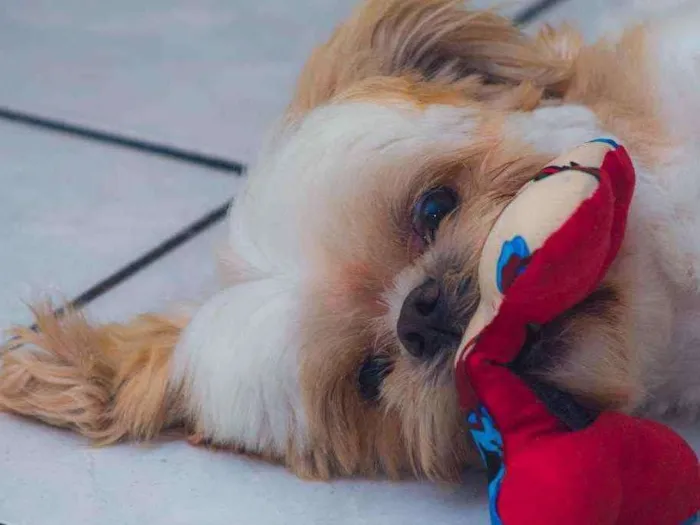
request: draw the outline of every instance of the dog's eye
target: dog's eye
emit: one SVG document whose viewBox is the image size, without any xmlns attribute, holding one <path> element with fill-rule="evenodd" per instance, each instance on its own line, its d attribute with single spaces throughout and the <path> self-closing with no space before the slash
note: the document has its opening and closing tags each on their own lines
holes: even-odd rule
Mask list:
<svg viewBox="0 0 700 525">
<path fill-rule="evenodd" d="M 359 372 L 358 383 L 359 392 L 363 398 L 369 401 L 375 401 L 379 398 L 381 386 L 386 376 L 390 373 L 392 366 L 391 360 L 386 356 L 381 356 L 375 355 L 367 358 L 362 365 Z"/>
<path fill-rule="evenodd" d="M 458 198 L 455 191 L 447 187 L 442 186 L 433 189 L 422 195 L 415 205 L 412 218 L 412 226 L 414 233 L 427 243 L 431 242 L 435 239 L 435 235 L 438 228 L 443 219 L 457 207 L 458 203 Z"/>
</svg>

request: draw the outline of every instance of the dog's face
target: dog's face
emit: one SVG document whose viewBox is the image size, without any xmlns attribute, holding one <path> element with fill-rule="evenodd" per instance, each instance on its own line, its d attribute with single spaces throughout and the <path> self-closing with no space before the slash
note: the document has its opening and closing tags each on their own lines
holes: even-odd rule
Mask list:
<svg viewBox="0 0 700 525">
<path fill-rule="evenodd" d="M 548 159 L 522 143 L 501 140 L 503 119 L 467 104 L 425 103 L 420 88 L 405 81 L 389 80 L 371 85 L 372 100 L 361 98 L 334 102 L 308 117 L 304 125 L 320 127 L 314 133 L 334 136 L 313 145 L 309 152 L 317 170 L 313 189 L 305 189 L 301 194 L 316 193 L 323 204 L 309 209 L 314 215 L 303 220 L 309 229 L 307 260 L 314 268 L 304 289 L 300 359 L 300 384 L 305 397 L 310 432 L 332 455 L 339 472 L 372 471 L 377 464 L 395 474 L 412 468 L 438 478 L 454 478 L 468 456 L 467 437 L 462 434 L 452 377 L 452 359 L 479 298 L 475 275 L 481 245 L 501 208 Z"/>
<path fill-rule="evenodd" d="M 324 52 L 313 58 L 279 133 L 270 142 L 232 212 L 229 249 L 225 263 L 235 307 L 226 322 L 240 330 L 227 352 L 239 361 L 240 375 L 224 374 L 221 360 L 204 371 L 200 382 L 210 389 L 196 401 L 209 434 L 253 452 L 282 459 L 302 476 L 385 472 L 397 476 L 411 471 L 442 479 L 454 479 L 473 454 L 461 425 L 452 376 L 452 359 L 479 298 L 476 270 L 482 244 L 501 209 L 553 157 L 602 133 L 595 116 L 586 109 L 559 104 L 524 113 L 533 86 L 516 82 L 532 63 L 519 68 L 480 56 L 474 60 L 479 78 L 469 77 L 470 68 L 442 52 L 461 48 L 439 23 L 446 16 L 451 30 L 482 31 L 490 24 L 506 50 L 518 33 L 501 19 L 475 17 L 449 2 L 374 2 L 338 32 Z M 543 330 L 557 355 L 533 362 L 533 369 L 603 404 L 625 394 L 607 386 L 624 383 L 612 363 L 623 360 L 620 285 L 610 283 L 581 307 Z M 371 60 L 360 67 L 355 61 L 341 63 L 347 53 L 366 54 L 369 49 L 356 49 L 359 28 L 370 31 L 375 47 L 383 42 L 395 60 L 412 60 L 433 74 L 404 75 L 401 64 L 388 72 Z M 215 377 L 221 375 L 220 394 L 245 427 L 245 439 L 224 430 L 213 404 Z M 606 358 L 599 367 L 571 355 L 592 337 Z M 408 41 L 388 33 L 384 38 L 401 42 L 399 51 L 381 40 L 389 22 L 411 33 Z M 447 40 L 431 61 L 428 46 L 440 44 L 439 36 Z M 401 16 L 414 22 L 414 30 L 401 24 Z M 238 382 L 235 393 L 224 394 L 232 382 Z M 422 30 L 436 38 L 426 44 Z"/>
<path fill-rule="evenodd" d="M 467 436 L 463 434 L 452 378 L 453 356 L 479 297 L 476 270 L 483 242 L 501 209 L 553 156 L 532 136 L 547 136 L 559 110 L 543 110 L 526 118 L 489 109 L 446 90 L 440 100 L 435 89 L 404 79 L 385 79 L 354 88 L 351 93 L 317 107 L 287 127 L 261 160 L 233 214 L 231 245 L 240 278 L 277 282 L 277 292 L 293 307 L 274 311 L 261 325 L 266 330 L 283 332 L 274 338 L 297 341 L 294 351 L 297 368 L 277 371 L 277 375 L 294 375 L 301 400 L 293 419 L 304 428 L 297 438 L 312 454 L 294 467 L 313 476 L 382 470 L 396 475 L 413 470 L 441 479 L 454 479 L 470 456 Z M 576 122 L 565 137 L 550 141 L 561 152 L 595 134 L 594 118 L 582 110 L 564 109 L 560 115 Z M 611 320 L 588 317 L 586 331 Z M 295 319 L 293 326 L 278 314 Z"/>
</svg>

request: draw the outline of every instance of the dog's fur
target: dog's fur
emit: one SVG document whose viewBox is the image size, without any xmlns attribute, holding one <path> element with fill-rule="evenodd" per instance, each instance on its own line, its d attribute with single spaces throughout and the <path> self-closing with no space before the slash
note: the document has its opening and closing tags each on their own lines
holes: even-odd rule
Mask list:
<svg viewBox="0 0 700 525">
<path fill-rule="evenodd" d="M 232 209 L 226 250 L 222 257 L 226 286 L 188 321 L 147 315 L 125 325 L 91 326 L 76 311 L 56 320 L 46 308 L 37 309 L 38 332 L 18 328 L 4 350 L 0 372 L 0 408 L 74 429 L 101 442 L 151 438 L 167 427 L 184 426 L 196 442 L 208 442 L 283 463 L 300 476 L 314 478 L 356 474 L 417 475 L 452 481 L 474 457 L 459 420 L 448 355 L 422 362 L 407 353 L 397 339 L 396 324 L 405 296 L 429 276 L 440 280 L 458 312 L 467 312 L 475 294 L 457 295 L 458 284 L 474 276 L 481 245 L 496 217 L 522 185 L 553 157 L 594 137 L 614 135 L 630 150 L 638 170 L 638 186 L 624 247 L 599 292 L 543 330 L 546 353 L 531 372 L 575 394 L 584 404 L 630 411 L 640 409 L 695 411 L 700 405 L 699 294 L 700 214 L 695 207 L 700 191 L 694 156 L 700 149 L 700 97 L 697 93 L 700 44 L 694 37 L 697 8 L 671 20 L 630 29 L 615 41 L 587 45 L 570 28 L 544 29 L 535 39 L 524 35 L 507 20 L 489 12 L 472 12 L 451 0 L 369 0 L 309 59 L 289 108 Z M 461 206 L 444 220 L 432 245 L 415 247 L 409 218 L 415 200 L 435 185 L 448 185 L 458 193 Z M 364 399 L 357 390 L 361 364 L 373 354 L 391 363 L 375 400 Z"/>
</svg>

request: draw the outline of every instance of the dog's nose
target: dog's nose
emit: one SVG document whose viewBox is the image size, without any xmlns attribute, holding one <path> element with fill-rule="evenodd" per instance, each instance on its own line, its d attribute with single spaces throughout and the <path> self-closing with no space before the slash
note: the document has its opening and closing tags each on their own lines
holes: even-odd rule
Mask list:
<svg viewBox="0 0 700 525">
<path fill-rule="evenodd" d="M 451 322 L 448 302 L 438 280 L 430 278 L 410 292 L 406 298 L 402 307 L 397 324 L 397 333 L 400 341 L 407 351 L 415 357 L 424 358 L 430 358 L 447 349 L 453 349 L 459 344 L 461 336 L 454 328 Z"/>
</svg>

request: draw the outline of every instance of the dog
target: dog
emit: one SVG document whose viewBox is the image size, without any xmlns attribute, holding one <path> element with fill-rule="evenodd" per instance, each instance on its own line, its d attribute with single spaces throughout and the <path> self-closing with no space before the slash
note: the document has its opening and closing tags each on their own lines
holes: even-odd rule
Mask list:
<svg viewBox="0 0 700 525">
<path fill-rule="evenodd" d="M 149 314 L 122 325 L 92 325 L 77 311 L 56 318 L 47 304 L 34 307 L 38 330 L 15 327 L 1 354 L 0 409 L 72 429 L 100 443 L 152 439 L 167 429 L 184 429 L 190 440 L 278 462 L 306 480 L 355 475 L 458 480 L 464 468 L 478 461 L 462 425 L 453 383 L 452 362 L 463 332 L 478 300 L 476 269 L 482 244 L 499 214 L 525 183 L 558 154 L 599 136 L 616 138 L 631 152 L 639 177 L 624 247 L 602 285 L 583 302 L 539 331 L 526 373 L 572 393 L 586 407 L 652 414 L 683 412 L 693 417 L 700 405 L 700 212 L 696 208 L 700 193 L 695 156 L 700 150 L 700 44 L 694 36 L 699 9 L 690 5 L 663 19 L 630 28 L 612 40 L 589 44 L 567 26 L 530 36 L 496 13 L 472 10 L 453 0 L 366 0 L 307 61 L 292 99 L 230 211 L 228 235 L 220 259 L 223 287 L 189 317 Z"/>
</svg>

